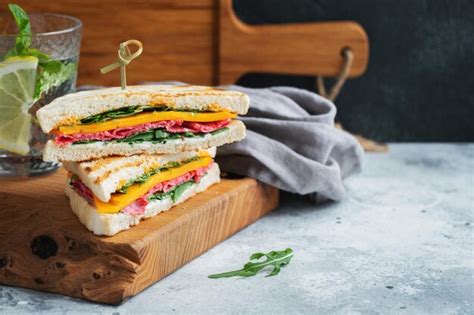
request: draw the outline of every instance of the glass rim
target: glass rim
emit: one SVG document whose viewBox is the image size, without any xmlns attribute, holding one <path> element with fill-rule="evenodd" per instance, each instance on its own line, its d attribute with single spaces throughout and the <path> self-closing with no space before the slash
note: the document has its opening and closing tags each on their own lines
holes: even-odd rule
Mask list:
<svg viewBox="0 0 474 315">
<path fill-rule="evenodd" d="M 32 33 L 32 37 L 39 36 L 47 36 L 56 35 L 73 32 L 81 28 L 82 26 L 82 21 L 75 17 L 67 15 L 55 13 L 51 13 L 45 12 L 47 13 L 29 13 L 28 15 L 29 17 L 34 16 L 50 16 L 64 18 L 73 21 L 74 25 L 70 27 L 62 29 L 56 31 L 44 32 Z M 0 33 L 0 37 L 15 37 L 19 34 L 5 33 Z M 7 16 L 10 14 L 6 13 L 0 13 L 0 16 Z"/>
</svg>

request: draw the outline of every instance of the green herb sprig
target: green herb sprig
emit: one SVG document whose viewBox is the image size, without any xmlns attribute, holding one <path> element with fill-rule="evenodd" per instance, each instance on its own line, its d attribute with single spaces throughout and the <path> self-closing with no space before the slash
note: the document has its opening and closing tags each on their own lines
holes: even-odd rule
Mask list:
<svg viewBox="0 0 474 315">
<path fill-rule="evenodd" d="M 294 255 L 293 251 L 290 247 L 285 250 L 281 251 L 272 251 L 268 253 L 255 253 L 251 255 L 249 259 L 250 261 L 244 265 L 242 269 L 233 271 L 210 275 L 208 277 L 213 279 L 220 278 L 224 278 L 237 276 L 244 277 L 254 276 L 263 269 L 268 266 L 272 266 L 273 268 L 267 276 L 273 276 L 277 275 L 280 271 L 282 266 L 288 265 Z M 257 261 L 263 257 L 267 258 L 263 261 Z"/>
<path fill-rule="evenodd" d="M 76 70 L 76 66 L 74 63 L 66 64 L 61 63 L 60 61 L 54 60 L 48 55 L 36 49 L 30 47 L 32 42 L 31 40 L 32 36 L 31 25 L 28 15 L 21 7 L 15 4 L 9 4 L 8 7 L 14 18 L 18 28 L 18 33 L 16 37 L 14 47 L 4 56 L 7 58 L 17 56 L 33 56 L 38 58 L 38 73 L 35 86 L 34 99 L 38 100 L 44 92 L 46 92 L 52 88 L 59 85 L 73 76 Z"/>
</svg>

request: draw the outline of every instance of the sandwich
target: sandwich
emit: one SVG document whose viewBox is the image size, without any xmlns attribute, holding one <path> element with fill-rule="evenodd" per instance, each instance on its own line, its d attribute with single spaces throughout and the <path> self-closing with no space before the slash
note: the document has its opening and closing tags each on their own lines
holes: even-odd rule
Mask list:
<svg viewBox="0 0 474 315">
<path fill-rule="evenodd" d="M 218 165 L 213 160 L 215 153 L 215 147 L 207 150 L 191 151 L 165 155 L 140 155 L 116 157 L 110 157 L 82 162 L 64 162 L 63 164 L 68 173 L 65 191 L 70 200 L 70 204 L 73 211 L 84 225 L 95 234 L 110 236 L 127 229 L 144 219 L 152 217 L 172 207 L 205 190 L 210 186 L 220 181 L 220 173 Z"/>
<path fill-rule="evenodd" d="M 248 112 L 249 98 L 245 93 L 200 86 L 191 86 L 152 85 L 148 86 L 131 86 L 124 90 L 116 87 L 70 94 L 56 99 L 37 112 L 37 118 L 43 131 L 53 136 L 46 144 L 43 157 L 44 161 L 82 161 L 111 156 L 127 156 L 139 154 L 168 154 L 209 148 L 240 140 L 245 137 L 245 125 L 235 118 Z"/>
</svg>

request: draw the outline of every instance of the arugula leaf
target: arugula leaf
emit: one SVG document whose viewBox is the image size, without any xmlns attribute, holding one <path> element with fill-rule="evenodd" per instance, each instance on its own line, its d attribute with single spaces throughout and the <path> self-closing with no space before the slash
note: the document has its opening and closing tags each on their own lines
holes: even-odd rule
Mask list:
<svg viewBox="0 0 474 315">
<path fill-rule="evenodd" d="M 135 106 L 123 107 L 122 108 L 111 110 L 98 114 L 94 115 L 81 119 L 81 123 L 85 124 L 90 123 L 96 123 L 118 118 L 123 117 L 129 116 L 137 114 L 141 112 L 152 112 L 171 111 L 188 112 L 193 113 L 204 112 L 204 113 L 209 111 L 202 111 L 183 109 L 177 109 L 166 106 L 158 106 L 140 105 Z"/>
<path fill-rule="evenodd" d="M 250 261 L 244 265 L 243 269 L 217 274 L 210 275 L 207 277 L 215 279 L 218 278 L 223 278 L 236 276 L 245 277 L 253 276 L 263 269 L 268 266 L 273 266 L 272 270 L 267 276 L 272 276 L 277 275 L 280 271 L 282 266 L 289 264 L 294 254 L 292 248 L 287 248 L 286 250 L 280 251 L 272 251 L 268 253 L 255 253 L 251 255 L 249 259 Z M 252 262 L 252 260 L 258 260 L 263 257 L 267 257 L 264 261 L 260 261 Z"/>
<path fill-rule="evenodd" d="M 154 194 L 147 199 L 150 201 L 159 200 L 163 200 L 171 196 L 173 192 L 173 190 L 167 192 L 166 193 L 160 192 Z"/>
<path fill-rule="evenodd" d="M 182 195 L 187 189 L 195 183 L 192 179 L 191 181 L 186 182 L 176 186 L 171 190 L 167 192 L 160 192 L 156 193 L 149 197 L 148 201 L 159 200 L 163 200 L 169 197 L 171 197 L 174 203 L 175 202 L 182 196 Z"/>
<path fill-rule="evenodd" d="M 124 107 L 117 109 L 111 110 L 98 114 L 94 115 L 81 119 L 81 123 L 85 124 L 90 123 L 96 123 L 110 120 L 122 117 L 125 117 L 137 114 L 141 112 L 146 111 L 152 110 L 155 108 L 151 106 L 142 106 L 134 106 Z M 157 111 L 160 108 L 156 107 Z"/>
<path fill-rule="evenodd" d="M 185 164 L 189 163 L 198 159 L 198 157 L 194 157 L 192 158 L 182 162 L 172 161 L 167 163 L 161 167 L 160 166 L 159 171 L 165 171 L 169 169 L 178 167 L 184 164 Z"/>
<path fill-rule="evenodd" d="M 117 139 L 116 142 L 137 142 L 150 141 L 154 140 L 154 132 L 152 129 L 151 131 L 143 132 L 144 133 L 139 133 L 129 137 L 121 139 Z"/>
<path fill-rule="evenodd" d="M 215 135 L 228 130 L 228 126 L 209 133 L 193 133 L 189 132 L 179 133 L 169 133 L 161 129 L 154 129 L 141 133 L 136 134 L 129 137 L 107 141 L 104 141 L 104 143 L 127 143 L 132 144 L 147 141 L 154 143 L 165 143 L 169 140 L 174 140 L 184 138 L 182 137 L 189 138 L 203 137 L 208 134 Z M 80 141 L 72 142 L 72 145 L 85 144 L 97 142 L 103 142 L 100 140 L 84 140 Z"/>
<path fill-rule="evenodd" d="M 185 191 L 191 186 L 194 184 L 194 181 L 189 181 L 187 182 L 186 182 L 177 186 L 173 189 L 173 193 L 171 197 L 173 201 L 173 202 L 177 202 Z"/>
<path fill-rule="evenodd" d="M 164 138 L 170 137 L 168 136 L 171 134 L 167 132 L 162 129 L 155 129 L 155 138 L 159 139 Z"/>
<path fill-rule="evenodd" d="M 150 177 L 160 172 L 165 171 L 171 168 L 175 168 L 188 163 L 198 160 L 200 158 L 197 156 L 194 157 L 189 159 L 181 162 L 173 161 L 169 162 L 162 166 L 155 169 L 153 169 L 131 180 L 130 180 L 121 187 L 117 192 L 122 193 L 126 193 L 129 187 L 137 183 L 143 183 L 147 181 Z"/>
<path fill-rule="evenodd" d="M 72 145 L 75 145 L 86 144 L 98 142 L 102 142 L 101 140 L 97 140 L 93 139 L 95 140 L 84 140 L 73 142 Z M 106 143 L 108 142 L 103 142 Z"/>
<path fill-rule="evenodd" d="M 141 183 L 139 184 L 146 182 L 149 178 L 157 173 L 158 173 L 159 170 L 153 170 L 151 171 L 143 174 L 125 183 L 117 192 L 120 193 L 127 193 L 129 187 L 137 183 Z"/>
</svg>

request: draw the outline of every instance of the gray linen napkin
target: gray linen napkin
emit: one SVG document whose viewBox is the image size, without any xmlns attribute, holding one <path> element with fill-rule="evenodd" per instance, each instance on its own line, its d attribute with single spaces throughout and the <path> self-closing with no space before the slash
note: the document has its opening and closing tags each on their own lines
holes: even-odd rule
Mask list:
<svg viewBox="0 0 474 315">
<path fill-rule="evenodd" d="M 252 177 L 285 191 L 308 196 L 312 201 L 341 200 L 346 195 L 342 179 L 361 170 L 363 150 L 355 138 L 346 132 L 335 128 L 334 121 L 336 110 L 334 104 L 322 97 L 306 90 L 290 87 L 276 87 L 261 89 L 246 88 L 238 86 L 226 86 L 225 88 L 241 91 L 248 94 L 251 100 L 249 113 L 245 116 L 239 117 L 247 126 L 247 136 L 243 141 L 223 146 L 218 149 L 217 161 L 223 171 Z"/>
</svg>

